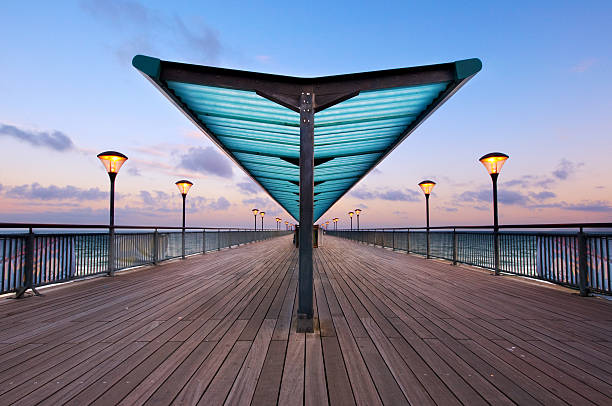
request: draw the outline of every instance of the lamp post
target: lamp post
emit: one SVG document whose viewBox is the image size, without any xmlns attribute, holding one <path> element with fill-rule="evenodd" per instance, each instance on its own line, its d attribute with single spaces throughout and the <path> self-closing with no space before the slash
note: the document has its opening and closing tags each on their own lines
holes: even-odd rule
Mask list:
<svg viewBox="0 0 612 406">
<path fill-rule="evenodd" d="M 257 221 L 257 215 L 259 211 L 259 210 L 255 208 L 256 209 L 252 209 L 252 212 L 254 216 L 254 231 L 256 231 Z"/>
<path fill-rule="evenodd" d="M 187 180 L 180 180 L 175 183 L 177 186 L 182 196 L 182 259 L 186 258 L 185 257 L 185 225 L 186 197 L 189 190 L 192 187 L 193 183 Z"/>
<path fill-rule="evenodd" d="M 285 220 L 286 230 L 289 230 L 289 223 L 290 222 L 286 221 Z"/>
<path fill-rule="evenodd" d="M 339 220 L 339 218 L 335 218 L 333 219 L 334 225 L 334 231 L 337 231 L 337 224 Z"/>
<path fill-rule="evenodd" d="M 357 230 L 359 231 L 360 229 L 359 216 L 362 211 L 361 209 L 355 209 L 355 211 L 354 211 L 357 216 Z"/>
<path fill-rule="evenodd" d="M 490 175 L 493 183 L 493 197 L 494 219 L 494 263 L 495 275 L 499 275 L 500 272 L 499 267 L 499 235 L 498 214 L 497 191 L 497 182 L 498 176 L 502 167 L 509 156 L 503 153 L 494 152 L 482 156 L 479 160 L 485 167 L 487 171 Z"/>
<path fill-rule="evenodd" d="M 426 252 L 426 256 L 429 260 L 430 256 L 430 231 L 429 226 L 430 228 L 429 217 L 429 200 L 430 194 L 432 190 L 436 183 L 430 180 L 424 180 L 418 184 L 423 191 L 425 195 L 426 199 L 426 245 L 427 243 Z"/>
<path fill-rule="evenodd" d="M 264 229 L 264 223 L 263 225 L 265 213 L 266 212 L 262 211 L 259 213 L 261 216 L 261 231 L 265 230 Z"/>
<path fill-rule="evenodd" d="M 115 232 L 114 227 L 114 206 L 115 184 L 115 180 L 120 168 L 127 159 L 127 156 L 115 151 L 106 151 L 97 155 L 104 166 L 110 178 L 110 201 L 109 210 L 110 214 L 109 219 L 109 230 L 108 253 L 108 272 L 109 276 L 114 276 L 115 266 L 115 251 L 114 236 Z"/>
<path fill-rule="evenodd" d="M 350 211 L 348 214 L 350 218 L 350 229 L 352 232 L 353 228 L 353 223 L 352 218 L 354 214 L 354 212 Z"/>
</svg>

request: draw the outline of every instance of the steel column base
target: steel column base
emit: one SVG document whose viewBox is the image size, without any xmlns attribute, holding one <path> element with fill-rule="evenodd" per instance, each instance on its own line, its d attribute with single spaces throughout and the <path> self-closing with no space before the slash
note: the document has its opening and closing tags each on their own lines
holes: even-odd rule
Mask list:
<svg viewBox="0 0 612 406">
<path fill-rule="evenodd" d="M 314 325 L 313 327 L 314 322 L 312 317 L 309 318 L 305 315 L 298 315 L 297 322 L 296 331 L 299 333 L 313 333 L 314 331 Z"/>
</svg>

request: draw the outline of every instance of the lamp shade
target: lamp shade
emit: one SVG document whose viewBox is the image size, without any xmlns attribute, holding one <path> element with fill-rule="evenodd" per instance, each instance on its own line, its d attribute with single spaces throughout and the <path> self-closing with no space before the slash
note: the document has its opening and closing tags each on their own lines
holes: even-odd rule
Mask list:
<svg viewBox="0 0 612 406">
<path fill-rule="evenodd" d="M 100 160 L 108 173 L 117 173 L 123 164 L 128 158 L 124 155 L 118 152 L 114 151 L 106 151 L 96 155 Z"/>
<path fill-rule="evenodd" d="M 252 213 L 255 215 L 257 215 L 259 211 L 259 210 L 255 208 L 256 209 L 252 209 Z"/>
<path fill-rule="evenodd" d="M 494 152 L 482 156 L 479 160 L 485 167 L 489 174 L 493 175 L 494 174 L 498 174 L 506 161 L 510 157 L 503 153 L 498 152 Z"/>
<path fill-rule="evenodd" d="M 187 195 L 188 192 L 191 187 L 192 187 L 193 183 L 187 180 L 180 180 L 175 183 L 176 184 L 178 188 L 180 193 L 183 195 Z"/>
<path fill-rule="evenodd" d="M 418 184 L 423 191 L 425 195 L 429 195 L 436 184 L 436 183 L 430 180 L 424 180 Z"/>
<path fill-rule="evenodd" d="M 266 212 L 262 211 L 259 213 L 261 216 L 262 217 L 264 217 L 265 213 Z"/>
<path fill-rule="evenodd" d="M 355 214 L 359 215 L 362 211 L 361 209 L 356 209 L 354 210 Z"/>
<path fill-rule="evenodd" d="M 351 218 L 354 214 L 352 211 L 348 213 L 348 214 Z"/>
</svg>

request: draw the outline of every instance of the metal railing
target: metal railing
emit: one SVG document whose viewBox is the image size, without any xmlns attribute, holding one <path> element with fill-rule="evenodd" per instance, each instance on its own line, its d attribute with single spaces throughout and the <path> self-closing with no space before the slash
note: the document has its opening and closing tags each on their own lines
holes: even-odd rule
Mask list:
<svg viewBox="0 0 612 406">
<path fill-rule="evenodd" d="M 611 264 L 612 260 L 612 223 L 587 223 L 580 224 L 508 225 L 500 226 L 499 239 L 499 271 L 542 280 L 578 289 L 585 295 L 589 292 L 612 294 Z M 491 226 L 451 226 L 449 227 L 430 227 L 430 257 L 495 270 L 494 245 L 494 234 Z M 427 256 L 427 229 L 420 227 L 414 228 L 392 228 L 327 231 L 328 234 L 381 247 Z"/>
<path fill-rule="evenodd" d="M 0 294 L 17 292 L 20 297 L 26 290 L 50 284 L 58 283 L 116 271 L 147 264 L 156 264 L 162 261 L 182 257 L 182 227 L 115 226 L 114 234 L 109 233 L 109 226 L 91 225 L 0 223 L 0 265 Z M 227 228 L 209 228 L 185 227 L 185 254 L 189 255 L 213 251 L 288 234 L 290 232 L 272 230 L 254 231 L 249 229 Z M 114 258 L 110 258 L 109 244 L 112 240 L 114 245 Z"/>
</svg>

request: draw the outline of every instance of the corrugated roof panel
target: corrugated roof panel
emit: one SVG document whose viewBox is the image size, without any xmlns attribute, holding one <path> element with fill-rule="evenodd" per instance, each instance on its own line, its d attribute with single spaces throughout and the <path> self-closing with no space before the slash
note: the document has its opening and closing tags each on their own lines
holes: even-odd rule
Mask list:
<svg viewBox="0 0 612 406">
<path fill-rule="evenodd" d="M 250 91 L 229 89 L 168 81 L 167 85 L 181 102 L 185 104 L 201 121 L 212 134 L 265 189 L 295 218 L 299 218 L 299 114 Z M 315 184 L 314 213 L 316 219 L 326 211 L 371 168 L 384 152 L 401 137 L 406 128 L 447 88 L 448 82 L 416 86 L 363 92 L 350 99 L 317 113 L 315 117 L 315 159 L 329 159 L 315 167 L 314 178 Z"/>
</svg>

